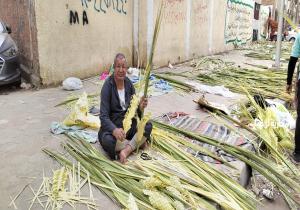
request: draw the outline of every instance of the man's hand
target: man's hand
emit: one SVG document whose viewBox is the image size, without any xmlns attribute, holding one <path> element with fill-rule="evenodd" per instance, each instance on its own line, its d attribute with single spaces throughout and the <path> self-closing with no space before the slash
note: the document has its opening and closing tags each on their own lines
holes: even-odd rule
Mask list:
<svg viewBox="0 0 300 210">
<path fill-rule="evenodd" d="M 143 96 L 141 99 L 139 106 L 140 110 L 142 111 L 147 107 L 148 103 L 148 98 L 147 98 Z"/>
<path fill-rule="evenodd" d="M 286 92 L 289 94 L 291 94 L 292 90 L 292 85 L 287 85 L 286 88 Z"/>
<path fill-rule="evenodd" d="M 116 128 L 112 131 L 114 132 L 112 133 L 115 138 L 120 141 L 124 141 L 126 137 L 126 135 L 123 129 L 121 128 Z"/>
</svg>

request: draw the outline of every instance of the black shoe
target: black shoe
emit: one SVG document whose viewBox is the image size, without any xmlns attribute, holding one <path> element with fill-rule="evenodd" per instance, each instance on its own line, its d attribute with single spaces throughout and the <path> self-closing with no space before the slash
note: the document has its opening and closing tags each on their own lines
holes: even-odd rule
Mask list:
<svg viewBox="0 0 300 210">
<path fill-rule="evenodd" d="M 292 157 L 292 161 L 296 164 L 300 164 L 300 154 L 298 153 L 293 153 Z"/>
</svg>

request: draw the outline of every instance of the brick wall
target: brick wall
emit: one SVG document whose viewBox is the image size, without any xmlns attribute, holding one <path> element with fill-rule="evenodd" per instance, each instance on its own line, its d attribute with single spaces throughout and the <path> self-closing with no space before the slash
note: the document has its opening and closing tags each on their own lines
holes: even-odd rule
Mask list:
<svg viewBox="0 0 300 210">
<path fill-rule="evenodd" d="M 39 75 L 39 71 L 37 42 L 37 38 L 35 17 L 34 4 L 34 0 L 0 0 L 0 19 L 10 26 L 12 30 L 12 34 L 11 35 L 17 44 L 20 52 L 20 62 L 28 69 L 28 73 L 32 74 Z"/>
</svg>

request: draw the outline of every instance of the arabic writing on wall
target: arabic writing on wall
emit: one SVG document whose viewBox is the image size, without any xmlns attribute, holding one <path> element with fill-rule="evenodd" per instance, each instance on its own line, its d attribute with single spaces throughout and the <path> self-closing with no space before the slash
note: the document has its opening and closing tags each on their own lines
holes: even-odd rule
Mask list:
<svg viewBox="0 0 300 210">
<path fill-rule="evenodd" d="M 252 1 L 247 0 L 241 1 L 232 0 L 228 0 L 227 5 L 227 12 L 225 26 L 225 40 L 226 44 L 231 43 L 240 44 L 244 44 L 248 41 L 252 39 L 253 30 L 252 27 L 252 23 L 254 12 L 254 2 Z M 252 2 L 253 4 L 250 3 Z"/>
<path fill-rule="evenodd" d="M 127 0 L 81 0 L 82 7 L 86 9 L 91 7 L 95 9 L 94 10 L 100 13 L 106 14 L 109 10 L 123 15 L 127 15 L 126 7 L 127 5 Z"/>
</svg>

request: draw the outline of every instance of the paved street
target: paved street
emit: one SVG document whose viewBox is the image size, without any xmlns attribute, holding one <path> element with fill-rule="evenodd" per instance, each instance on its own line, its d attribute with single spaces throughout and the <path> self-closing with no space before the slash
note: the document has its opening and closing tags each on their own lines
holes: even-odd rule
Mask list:
<svg viewBox="0 0 300 210">
<path fill-rule="evenodd" d="M 73 92 L 68 92 L 59 87 L 36 90 L 5 89 L 0 96 L 0 131 L 1 129 L 0 156 L 1 160 L 0 165 L 1 170 L 0 181 L 0 209 L 13 209 L 12 207 L 8 208 L 10 202 L 10 198 L 16 195 L 25 185 L 30 183 L 36 191 L 42 180 L 44 170 L 46 175 L 50 176 L 52 170 L 58 169 L 59 165 L 40 150 L 43 148 L 50 148 L 61 152 L 60 143 L 65 138 L 62 136 L 55 136 L 50 133 L 49 128 L 52 121 L 62 121 L 69 112 L 63 107 L 55 108 L 56 104 L 66 99 L 69 94 L 78 94 L 84 91 L 88 93 L 94 93 L 100 90 L 96 83 L 99 78 L 92 78 L 84 82 L 84 90 Z M 174 92 L 166 95 L 150 98 L 148 111 L 155 117 L 167 112 L 174 111 L 183 111 L 203 119 L 213 120 L 208 114 L 200 110 L 192 100 L 200 97 L 199 93 L 195 93 L 183 95 Z M 110 200 L 96 189 L 94 189 L 94 196 L 97 200 L 100 209 L 119 209 Z M 28 187 L 19 197 L 16 202 L 18 209 L 28 209 L 29 202 L 33 195 Z M 233 51 L 228 54 L 218 55 L 224 59 L 236 61 L 243 65 L 244 61 L 250 60 L 242 56 L 240 51 Z M 212 102 L 221 102 L 226 105 L 234 104 L 237 100 L 229 100 L 219 96 L 207 94 L 206 99 Z M 279 199 L 273 204 L 267 202 L 265 207 L 261 208 L 265 210 L 272 209 L 282 210 L 286 208 L 284 201 Z M 190 68 L 186 64 L 175 67 L 174 71 L 181 71 L 186 68 Z M 32 209 L 41 209 L 37 205 Z"/>
</svg>

